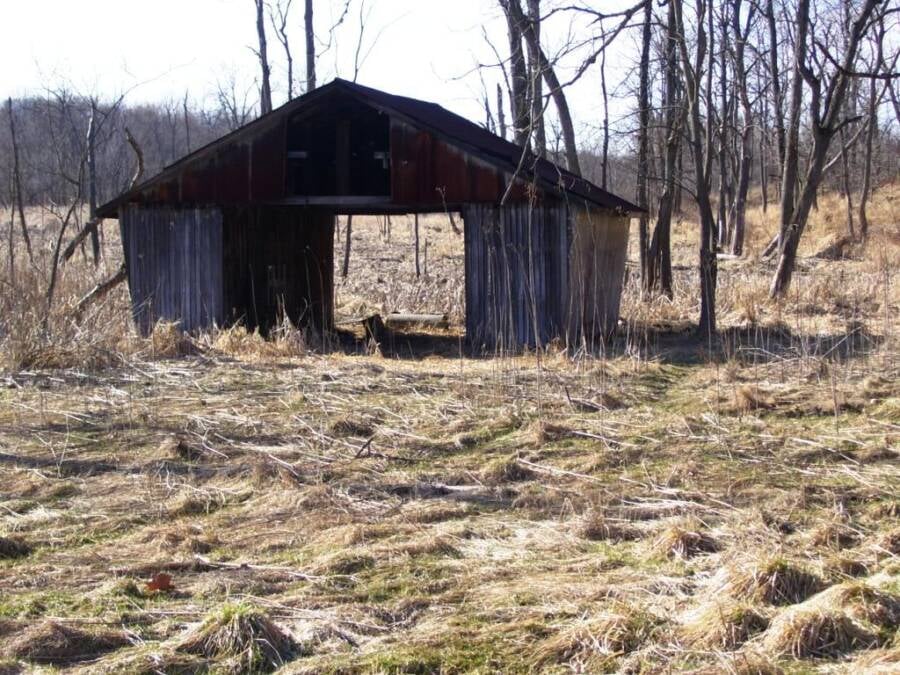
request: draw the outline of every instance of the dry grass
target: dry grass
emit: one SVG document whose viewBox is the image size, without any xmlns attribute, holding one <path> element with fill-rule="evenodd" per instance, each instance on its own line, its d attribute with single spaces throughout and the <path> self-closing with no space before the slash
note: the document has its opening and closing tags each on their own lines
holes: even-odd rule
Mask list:
<svg viewBox="0 0 900 675">
<path fill-rule="evenodd" d="M 775 557 L 747 563 L 735 564 L 725 570 L 726 583 L 721 587 L 732 596 L 740 600 L 764 603 L 774 605 L 785 605 L 801 602 L 823 588 L 823 581 L 815 574 L 802 566 L 780 557 Z"/>
<path fill-rule="evenodd" d="M 790 655 L 798 659 L 813 658 L 837 658 L 857 649 L 873 647 L 877 642 L 876 636 L 856 623 L 845 613 L 820 609 L 804 608 L 789 610 L 776 618 L 763 636 L 762 645 L 769 652 L 775 655 Z"/>
<path fill-rule="evenodd" d="M 767 628 L 769 620 L 759 609 L 751 605 L 731 601 L 719 602 L 715 601 L 706 606 L 695 610 L 685 623 L 681 630 L 681 635 L 686 643 L 691 646 L 706 649 L 716 649 L 733 650 Z"/>
<path fill-rule="evenodd" d="M 4 651 L 6 656 L 37 663 L 63 665 L 93 658 L 100 654 L 114 650 L 128 644 L 125 634 L 120 631 L 109 631 L 85 630 L 77 626 L 52 620 L 48 620 L 32 625 L 14 637 Z"/>
<path fill-rule="evenodd" d="M 123 287 L 74 323 L 70 312 L 78 298 L 119 263 L 115 228 L 107 229 L 106 260 L 97 271 L 78 254 L 66 267 L 51 311 L 45 311 L 45 275 L 20 269 L 15 294 L 0 271 L 0 550 L 13 540 L 33 547 L 29 554 L 0 558 L 0 668 L 34 669 L 46 663 L 75 672 L 234 672 L 283 666 L 285 673 L 651 672 L 758 673 L 888 669 L 897 658 L 897 597 L 900 590 L 900 502 L 897 498 L 900 403 L 898 185 L 876 195 L 871 241 L 838 260 L 811 257 L 843 235 L 840 203 L 824 196 L 804 241 L 792 292 L 780 303 L 766 297 L 771 266 L 754 258 L 773 230 L 775 213 L 750 212 L 750 255 L 720 265 L 721 343 L 698 345 L 688 330 L 696 319 L 696 226 L 686 221 L 674 228 L 675 298 L 641 300 L 630 271 L 621 330 L 604 355 L 561 351 L 473 359 L 459 353 L 463 305 L 461 241 L 440 217 L 421 220 L 429 245 L 428 277 L 415 278 L 407 221 L 394 217 L 390 242 L 378 219 L 355 219 L 351 275 L 336 288 L 339 319 L 395 310 L 449 313 L 452 327 L 413 340 L 400 333 L 369 351 L 358 324 L 337 340 L 283 324 L 267 340 L 238 326 L 187 336 L 165 323 L 144 339 L 132 329 Z M 55 229 L 52 219 L 35 232 L 41 257 Z M 165 574 L 173 588 L 156 592 L 148 582 Z"/>
<path fill-rule="evenodd" d="M 183 638 L 177 647 L 178 651 L 199 655 L 225 662 L 230 670 L 235 673 L 270 672 L 280 667 L 295 656 L 298 648 L 294 640 L 261 611 L 244 604 L 228 604 L 213 613 L 200 625 Z"/>
</svg>

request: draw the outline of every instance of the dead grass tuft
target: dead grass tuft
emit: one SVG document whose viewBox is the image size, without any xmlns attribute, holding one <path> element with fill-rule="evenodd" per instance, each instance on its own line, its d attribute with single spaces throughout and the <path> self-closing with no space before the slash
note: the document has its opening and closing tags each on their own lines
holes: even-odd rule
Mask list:
<svg viewBox="0 0 900 675">
<path fill-rule="evenodd" d="M 578 536 L 593 541 L 630 541 L 641 538 L 641 532 L 628 524 L 612 521 L 598 511 L 589 511 L 576 524 L 575 530 Z"/>
<path fill-rule="evenodd" d="M 696 611 L 683 626 L 681 633 L 686 643 L 691 646 L 707 649 L 720 649 L 733 650 L 757 634 L 765 630 L 769 623 L 768 618 L 751 605 L 732 601 L 714 602 Z"/>
<path fill-rule="evenodd" d="M 548 443 L 559 441 L 571 435 L 571 429 L 563 425 L 550 423 L 541 420 L 537 420 L 530 425 L 527 430 L 527 435 L 531 443 L 534 447 L 539 448 Z"/>
<path fill-rule="evenodd" d="M 371 437 L 375 432 L 374 426 L 370 423 L 357 417 L 344 416 L 332 422 L 328 428 L 330 434 L 334 436 Z"/>
<path fill-rule="evenodd" d="M 533 470 L 519 462 L 517 456 L 512 456 L 494 460 L 486 465 L 481 474 L 481 478 L 486 484 L 495 486 L 513 482 L 520 482 L 533 479 L 535 475 Z"/>
<path fill-rule="evenodd" d="M 709 535 L 701 531 L 702 525 L 695 521 L 686 521 L 680 524 L 673 524 L 665 528 L 652 545 L 655 552 L 669 558 L 689 558 L 701 553 L 712 553 L 719 550 L 718 542 Z"/>
<path fill-rule="evenodd" d="M 900 596 L 878 588 L 864 582 L 854 581 L 832 586 L 810 600 L 810 604 L 827 608 L 840 608 L 857 621 L 864 621 L 881 628 L 892 630 L 900 627 Z"/>
<path fill-rule="evenodd" d="M 760 602 L 776 605 L 795 604 L 804 600 L 822 589 L 823 583 L 819 577 L 810 571 L 783 558 L 775 557 L 749 564 L 731 566 L 726 572 L 727 579 L 724 589 L 737 599 L 752 602 Z"/>
<path fill-rule="evenodd" d="M 155 324 L 149 337 L 149 344 L 151 356 L 158 358 L 174 358 L 197 353 L 197 348 L 190 338 L 180 328 L 178 322 L 160 320 Z"/>
<path fill-rule="evenodd" d="M 773 406 L 773 400 L 768 396 L 756 385 L 745 385 L 735 387 L 731 404 L 733 410 L 740 414 L 748 414 L 764 410 L 770 410 Z"/>
<path fill-rule="evenodd" d="M 128 639 L 122 631 L 87 631 L 69 624 L 53 620 L 48 620 L 31 626 L 11 639 L 6 650 L 6 655 L 15 658 L 34 662 L 61 665 L 90 659 L 128 644 Z"/>
<path fill-rule="evenodd" d="M 660 622 L 658 618 L 636 607 L 621 604 L 615 606 L 611 611 L 582 618 L 560 628 L 557 633 L 538 644 L 535 656 L 536 663 L 544 667 L 553 664 L 565 665 L 579 672 L 594 672 L 607 669 L 616 658 L 626 655 L 636 650 L 659 630 Z"/>
<path fill-rule="evenodd" d="M 830 521 L 821 524 L 814 528 L 810 535 L 810 542 L 815 546 L 832 548 L 840 550 L 855 545 L 860 539 L 860 534 L 854 529 L 843 523 L 834 521 Z"/>
<path fill-rule="evenodd" d="M 9 559 L 15 559 L 22 558 L 28 555 L 32 552 L 32 546 L 23 539 L 19 537 L 0 537 L 0 560 Z"/>
<path fill-rule="evenodd" d="M 414 557 L 428 556 L 457 557 L 461 555 L 459 551 L 448 538 L 440 536 L 432 536 L 419 540 L 407 542 L 392 548 L 391 552 Z"/>
<path fill-rule="evenodd" d="M 298 655 L 298 647 L 292 637 L 278 626 L 260 610 L 245 604 L 226 604 L 208 616 L 206 620 L 181 640 L 177 647 L 178 651 L 230 662 L 232 672 L 270 672 L 280 667 Z"/>
<path fill-rule="evenodd" d="M 790 655 L 796 658 L 832 658 L 839 657 L 856 649 L 872 647 L 878 642 L 876 636 L 856 623 L 845 612 L 809 607 L 799 607 L 786 610 L 775 618 L 762 638 L 762 646 L 771 653 L 777 655 Z"/>
</svg>

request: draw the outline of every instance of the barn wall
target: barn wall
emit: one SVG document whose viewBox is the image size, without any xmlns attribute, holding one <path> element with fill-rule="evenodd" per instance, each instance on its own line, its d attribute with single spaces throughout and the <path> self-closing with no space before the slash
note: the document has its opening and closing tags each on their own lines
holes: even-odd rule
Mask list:
<svg viewBox="0 0 900 675">
<path fill-rule="evenodd" d="M 119 216 L 134 316 L 139 329 L 144 335 L 148 334 L 158 319 L 178 321 L 184 330 L 191 330 L 223 321 L 222 286 L 222 213 L 218 208 L 194 209 L 152 208 L 129 205 L 121 208 Z"/>
<path fill-rule="evenodd" d="M 580 342 L 583 337 L 589 341 L 609 334 L 615 329 L 619 316 L 620 301 L 624 277 L 630 218 L 599 209 L 573 208 L 571 222 L 572 231 L 569 282 L 569 342 Z"/>
<path fill-rule="evenodd" d="M 264 332 L 277 322 L 284 312 L 295 324 L 308 323 L 329 329 L 333 326 L 333 246 L 334 214 L 320 209 L 294 207 L 250 206 L 224 208 L 223 236 L 224 302 L 226 318 L 229 323 L 241 321 L 250 328 L 260 327 Z"/>
<path fill-rule="evenodd" d="M 543 344 L 564 332 L 568 282 L 568 234 L 565 205 L 559 204 L 543 206 L 513 205 L 501 207 L 470 205 L 463 209 L 465 233 L 466 313 L 467 338 L 471 345 L 491 349 Z"/>
</svg>

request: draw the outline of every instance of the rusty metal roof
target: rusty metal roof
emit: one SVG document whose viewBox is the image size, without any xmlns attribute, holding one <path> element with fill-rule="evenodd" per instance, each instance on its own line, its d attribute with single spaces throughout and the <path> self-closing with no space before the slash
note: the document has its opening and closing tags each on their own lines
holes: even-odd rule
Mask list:
<svg viewBox="0 0 900 675">
<path fill-rule="evenodd" d="M 118 207 L 151 188 L 172 179 L 185 167 L 229 145 L 267 129 L 274 119 L 291 115 L 339 91 L 367 104 L 431 132 L 468 153 L 513 175 L 517 172 L 525 180 L 536 179 L 542 186 L 566 199 L 582 200 L 604 208 L 633 213 L 643 211 L 640 207 L 605 190 L 555 164 L 532 153 L 488 131 L 482 127 L 434 103 L 392 94 L 341 79 L 335 80 L 290 102 L 197 150 L 168 166 L 160 173 L 100 207 L 97 213 L 103 217 L 116 217 Z"/>
</svg>

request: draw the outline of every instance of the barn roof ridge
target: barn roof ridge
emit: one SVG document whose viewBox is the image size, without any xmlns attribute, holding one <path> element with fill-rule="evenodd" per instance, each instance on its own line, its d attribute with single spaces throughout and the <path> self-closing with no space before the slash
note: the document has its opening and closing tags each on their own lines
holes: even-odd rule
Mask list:
<svg viewBox="0 0 900 675">
<path fill-rule="evenodd" d="M 374 107 L 384 109 L 439 134 L 455 145 L 468 147 L 469 151 L 501 169 L 513 173 L 521 171 L 524 176 L 533 176 L 552 189 L 565 195 L 571 195 L 605 208 L 634 213 L 642 211 L 640 207 L 591 183 L 549 160 L 542 158 L 436 103 L 390 93 L 336 77 L 330 82 L 287 102 L 270 112 L 257 118 L 195 150 L 164 167 L 160 172 L 124 192 L 98 208 L 98 214 L 104 217 L 113 217 L 118 207 L 143 191 L 207 154 L 273 122 L 285 115 L 289 115 L 334 92 L 340 90 Z"/>
</svg>

